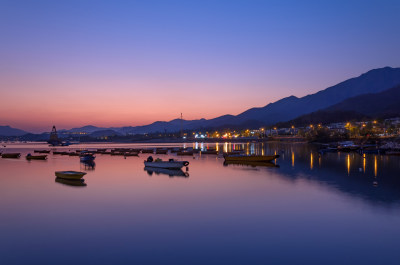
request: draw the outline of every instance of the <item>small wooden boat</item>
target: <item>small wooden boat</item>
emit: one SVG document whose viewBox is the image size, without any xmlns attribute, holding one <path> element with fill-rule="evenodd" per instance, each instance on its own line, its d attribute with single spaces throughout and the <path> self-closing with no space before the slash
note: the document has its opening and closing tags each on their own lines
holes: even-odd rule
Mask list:
<svg viewBox="0 0 400 265">
<path fill-rule="evenodd" d="M 257 162 L 251 161 L 225 161 L 224 164 L 224 166 L 233 165 L 247 166 L 256 167 L 279 167 L 279 165 L 277 165 L 271 162 L 261 162 L 255 161 Z"/>
<path fill-rule="evenodd" d="M 72 156 L 80 156 L 80 154 L 75 152 L 69 152 L 69 154 L 67 155 Z"/>
<path fill-rule="evenodd" d="M 137 156 L 140 154 L 137 152 L 128 152 L 124 153 L 124 156 Z"/>
<path fill-rule="evenodd" d="M 143 148 L 142 153 L 154 153 L 154 149 L 144 149 Z"/>
<path fill-rule="evenodd" d="M 229 162 L 234 161 L 238 161 L 257 162 L 269 162 L 277 158 L 279 158 L 279 155 L 271 155 L 267 156 L 259 155 L 228 155 L 224 156 L 225 161 Z"/>
<path fill-rule="evenodd" d="M 177 155 L 180 156 L 193 156 L 193 151 L 181 151 L 177 152 Z"/>
<path fill-rule="evenodd" d="M 71 171 L 56 171 L 55 173 L 56 177 L 66 179 L 74 179 L 72 180 L 80 179 L 86 174 L 85 172 Z"/>
<path fill-rule="evenodd" d="M 218 151 L 214 150 L 207 150 L 205 151 L 201 151 L 201 154 L 204 155 L 210 154 L 211 155 L 218 155 Z"/>
<path fill-rule="evenodd" d="M 60 155 L 64 152 L 59 151 L 53 151 L 53 155 Z"/>
<path fill-rule="evenodd" d="M 21 154 L 19 153 L 4 153 L 0 155 L 2 156 L 0 157 L 5 158 L 20 158 Z"/>
<path fill-rule="evenodd" d="M 93 161 L 95 160 L 95 156 L 91 153 L 85 152 L 81 152 L 80 157 L 80 161 L 82 162 Z"/>
<path fill-rule="evenodd" d="M 161 168 L 170 169 L 180 169 L 184 166 L 188 166 L 190 162 L 186 161 L 177 161 L 173 159 L 169 159 L 168 161 L 162 161 L 162 160 L 158 158 L 155 161 L 151 156 L 146 160 L 144 161 L 145 167 Z"/>
<path fill-rule="evenodd" d="M 156 154 L 167 154 L 168 150 L 166 149 L 156 149 Z"/>
<path fill-rule="evenodd" d="M 386 151 L 385 154 L 387 155 L 396 156 L 400 156 L 400 151 L 392 150 L 388 151 Z"/>
<path fill-rule="evenodd" d="M 34 150 L 34 153 L 50 153 L 50 150 Z"/>
<path fill-rule="evenodd" d="M 47 159 L 47 155 L 35 155 L 27 154 L 26 159 L 29 160 L 45 160 Z"/>
</svg>

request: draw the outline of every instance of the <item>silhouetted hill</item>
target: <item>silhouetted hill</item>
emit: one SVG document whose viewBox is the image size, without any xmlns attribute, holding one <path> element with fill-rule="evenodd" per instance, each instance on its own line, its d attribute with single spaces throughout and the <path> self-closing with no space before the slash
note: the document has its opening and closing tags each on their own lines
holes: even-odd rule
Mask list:
<svg viewBox="0 0 400 265">
<path fill-rule="evenodd" d="M 18 129 L 10 127 L 11 126 L 0 126 L 0 136 L 20 136 L 28 133 L 28 132 Z"/>
<path fill-rule="evenodd" d="M 214 128 L 240 126 L 246 124 L 246 126 L 254 127 L 264 125 L 271 125 L 279 122 L 288 121 L 301 115 L 309 113 L 329 107 L 351 97 L 369 93 L 375 93 L 383 91 L 396 85 L 400 84 L 400 68 L 384 67 L 386 68 L 374 69 L 358 77 L 350 79 L 316 93 L 300 98 L 293 96 L 288 97 L 267 105 L 261 108 L 252 108 L 236 116 L 230 115 L 226 115 L 208 120 L 203 120 L 183 121 L 182 125 L 183 129 Z M 133 127 L 128 131 L 131 133 L 138 133 L 160 131 L 179 131 L 180 127 L 180 119 L 167 122 L 157 122 L 147 126 Z M 354 115 L 354 117 L 359 117 L 359 115 Z"/>
<path fill-rule="evenodd" d="M 394 68 L 386 67 L 383 68 L 372 70 L 358 77 L 350 79 L 331 87 L 313 94 L 300 98 L 292 96 L 267 105 L 262 108 L 255 108 L 248 110 L 237 116 L 237 120 L 240 121 L 252 119 L 261 121 L 268 125 L 278 122 L 287 121 L 297 117 L 300 115 L 310 113 L 331 106 L 351 97 L 369 93 L 375 93 L 380 92 L 400 84 L 400 68 Z"/>
<path fill-rule="evenodd" d="M 91 133 L 97 131 L 110 129 L 123 134 L 138 134 L 160 132 L 176 132 L 181 129 L 186 130 L 208 129 L 219 128 L 238 128 L 242 127 L 255 128 L 262 126 L 275 124 L 279 122 L 289 121 L 304 114 L 307 114 L 322 110 L 342 102 L 347 99 L 365 94 L 374 93 L 378 93 L 400 84 L 400 68 L 384 67 L 386 68 L 375 69 L 356 77 L 345 81 L 316 93 L 299 98 L 293 96 L 287 97 L 259 108 L 251 108 L 236 116 L 232 115 L 225 115 L 213 119 L 185 120 L 176 119 L 167 122 L 163 121 L 158 121 L 148 125 L 132 127 L 132 126 L 125 127 L 101 128 L 93 126 L 88 126 L 66 130 L 66 132 L 77 132 L 81 131 Z M 338 114 L 330 114 L 331 120 L 338 120 L 341 116 L 346 115 L 356 118 L 360 117 L 357 110 L 349 110 L 350 112 Z M 314 113 L 314 117 L 327 115 L 328 114 Z"/>
<path fill-rule="evenodd" d="M 347 99 L 339 103 L 325 109 L 307 114 L 287 122 L 277 124 L 277 126 L 286 127 L 293 125 L 298 126 L 302 126 L 310 124 L 322 123 L 324 124 L 338 122 L 344 122 L 352 120 L 359 120 L 369 118 L 387 118 L 400 116 L 400 85 L 379 93 L 371 93 L 358 96 Z"/>
</svg>

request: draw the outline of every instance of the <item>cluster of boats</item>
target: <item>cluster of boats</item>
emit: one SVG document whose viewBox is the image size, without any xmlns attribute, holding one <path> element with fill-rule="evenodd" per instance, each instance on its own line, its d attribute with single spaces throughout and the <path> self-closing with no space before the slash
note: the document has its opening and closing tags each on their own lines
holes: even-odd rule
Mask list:
<svg viewBox="0 0 400 265">
<path fill-rule="evenodd" d="M 369 154 L 400 155 L 400 148 L 394 148 L 390 146 L 384 146 L 386 145 L 378 146 L 375 144 L 366 144 L 362 143 L 360 144 L 356 144 L 352 141 L 345 141 L 333 144 L 327 144 L 322 146 L 324 147 L 319 150 L 320 154 L 336 152 L 356 152 L 360 154 Z"/>
<path fill-rule="evenodd" d="M 53 150 L 53 155 L 58 155 L 79 156 L 81 162 L 86 163 L 93 163 L 96 157 L 95 154 L 105 154 L 127 156 L 139 156 L 140 153 L 145 154 L 175 154 L 178 156 L 192 156 L 197 153 L 203 154 L 218 155 L 218 151 L 214 149 L 203 150 L 180 148 L 163 148 L 143 149 L 117 148 L 109 150 L 103 149 L 90 150 L 60 151 Z M 170 176 L 189 177 L 188 169 L 189 161 L 182 161 L 173 159 L 163 160 L 159 158 L 154 159 L 151 155 L 144 162 L 144 169 L 150 176 L 154 174 L 165 174 Z M 228 153 L 223 153 L 224 161 L 224 165 L 232 164 L 237 165 L 262 166 L 267 166 L 276 167 L 276 165 L 270 162 L 280 157 L 277 155 L 246 155 L 239 151 L 235 151 Z M 77 186 L 86 186 L 83 177 L 88 173 L 84 172 L 68 170 L 68 171 L 55 171 L 56 182 L 68 185 Z M 25 156 L 27 160 L 46 160 L 51 150 L 34 150 L 34 154 L 29 153 Z M 22 153 L 2 153 L 1 158 L 20 158 Z M 186 166 L 186 173 L 181 169 Z"/>
</svg>

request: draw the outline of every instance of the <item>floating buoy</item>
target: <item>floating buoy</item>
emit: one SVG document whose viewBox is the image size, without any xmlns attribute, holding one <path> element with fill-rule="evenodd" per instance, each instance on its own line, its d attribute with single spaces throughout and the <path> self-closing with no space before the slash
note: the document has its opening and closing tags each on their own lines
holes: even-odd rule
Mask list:
<svg viewBox="0 0 400 265">
<path fill-rule="evenodd" d="M 376 186 L 374 187 L 378 186 L 378 182 L 376 181 L 374 181 L 373 184 L 373 186 Z"/>
<path fill-rule="evenodd" d="M 362 168 L 359 168 L 359 172 L 362 172 Z"/>
</svg>

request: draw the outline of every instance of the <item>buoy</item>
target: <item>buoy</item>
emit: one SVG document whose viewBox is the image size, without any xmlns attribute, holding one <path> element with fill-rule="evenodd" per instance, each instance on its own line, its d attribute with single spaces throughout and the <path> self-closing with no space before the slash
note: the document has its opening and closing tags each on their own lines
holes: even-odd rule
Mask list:
<svg viewBox="0 0 400 265">
<path fill-rule="evenodd" d="M 359 168 L 359 172 L 362 172 L 362 168 Z"/>
</svg>

